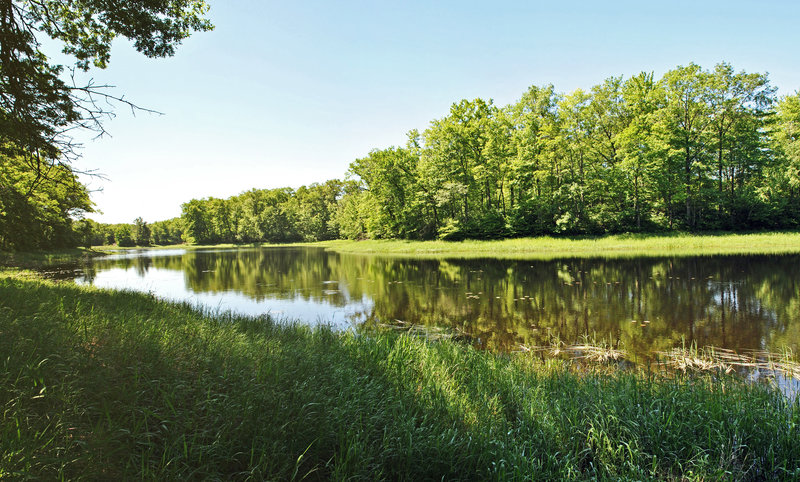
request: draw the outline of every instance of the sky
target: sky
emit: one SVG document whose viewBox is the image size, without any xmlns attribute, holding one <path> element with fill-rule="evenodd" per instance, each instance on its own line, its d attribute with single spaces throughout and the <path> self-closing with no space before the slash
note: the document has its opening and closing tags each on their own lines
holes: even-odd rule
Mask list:
<svg viewBox="0 0 800 482">
<path fill-rule="evenodd" d="M 210 0 L 209 16 L 216 30 L 198 33 L 184 41 L 173 58 L 148 60 L 123 39 L 115 41 L 109 68 L 88 72 L 95 83 L 115 85 L 114 93 L 163 115 L 116 108 L 116 117 L 104 123 L 109 135 L 97 139 L 81 133 L 82 157 L 74 166 L 104 175 L 85 179 L 98 212 L 88 217 L 106 223 L 129 223 L 139 216 L 149 222 L 180 216 L 180 205 L 194 198 L 229 197 L 254 188 L 296 187 L 345 176 L 350 163 L 373 149 L 405 144 L 408 130 L 424 130 L 432 120 L 446 116 L 451 104 L 462 99 L 489 98 L 502 107 L 519 99 L 529 86 L 553 84 L 560 93 L 589 88 L 612 76 L 631 76 L 643 71 L 655 73 L 656 79 L 674 67 L 695 62 L 708 69 L 725 60 L 738 71 L 767 73 L 781 96 L 800 90 L 800 2 L 792 0 L 548 1 L 335 1 Z"/>
</svg>

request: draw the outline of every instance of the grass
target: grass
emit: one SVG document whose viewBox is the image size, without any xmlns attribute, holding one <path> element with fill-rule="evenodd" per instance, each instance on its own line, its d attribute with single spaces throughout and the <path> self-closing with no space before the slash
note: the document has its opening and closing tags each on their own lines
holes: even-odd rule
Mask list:
<svg viewBox="0 0 800 482">
<path fill-rule="evenodd" d="M 560 257 L 669 256 L 715 255 L 724 254 L 777 254 L 800 253 L 800 232 L 770 232 L 735 234 L 725 232 L 698 234 L 682 233 L 628 234 L 597 236 L 516 238 L 500 240 L 429 241 L 389 240 L 364 240 L 360 241 L 340 240 L 305 243 L 279 244 L 258 243 L 242 244 L 194 245 L 185 244 L 142 247 L 95 246 L 90 249 L 81 248 L 36 252 L 0 252 L 0 266 L 34 268 L 79 261 L 89 256 L 98 256 L 114 251 L 185 249 L 190 250 L 300 246 L 321 247 L 342 253 L 411 256 L 416 257 L 439 257 L 443 256 L 548 259 Z"/>
<path fill-rule="evenodd" d="M 457 256 L 462 257 L 490 257 L 539 258 L 609 256 L 673 256 L 739 254 L 780 254 L 800 252 L 800 232 L 766 232 L 742 234 L 720 233 L 697 234 L 679 233 L 644 234 L 627 234 L 593 237 L 556 238 L 552 237 L 522 238 L 488 241 L 469 240 L 460 242 L 440 241 L 373 240 L 357 241 L 329 241 L 315 244 L 338 252 L 347 253 L 412 256 L 425 257 Z"/>
<path fill-rule="evenodd" d="M 532 354 L 491 354 L 449 341 L 432 342 L 416 336 L 391 332 L 352 334 L 294 324 L 279 324 L 270 319 L 205 314 L 187 305 L 163 302 L 145 294 L 115 292 L 39 280 L 24 271 L 0 272 L 0 479 L 280 479 L 430 480 L 435 479 L 689 479 L 797 479 L 800 475 L 800 402 L 788 400 L 766 384 L 747 384 L 736 378 L 577 371 L 561 360 L 542 361 Z"/>
</svg>

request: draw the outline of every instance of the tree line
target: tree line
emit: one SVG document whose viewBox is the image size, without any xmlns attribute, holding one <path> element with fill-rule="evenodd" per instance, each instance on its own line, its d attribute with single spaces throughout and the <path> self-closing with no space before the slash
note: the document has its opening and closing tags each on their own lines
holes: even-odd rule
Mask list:
<svg viewBox="0 0 800 482">
<path fill-rule="evenodd" d="M 132 224 L 102 224 L 91 221 L 90 235 L 82 239 L 87 246 L 98 245 L 140 246 L 177 244 L 186 242 L 194 244 L 253 243 L 265 242 L 278 243 L 337 239 L 341 230 L 336 215 L 343 193 L 359 189 L 357 183 L 331 180 L 321 184 L 313 184 L 299 188 L 253 189 L 227 199 L 213 198 L 195 199 L 183 204 L 181 217 L 150 224 L 138 217 Z"/>
<path fill-rule="evenodd" d="M 361 181 L 361 189 L 341 199 L 349 220 L 344 236 L 427 238 L 497 237 L 548 234 L 597 234 L 633 231 L 791 228 L 800 223 L 800 94 L 778 99 L 765 74 L 738 73 L 728 64 L 723 63 L 708 71 L 695 64 L 670 70 L 659 80 L 646 72 L 627 79 L 613 77 L 587 91 L 579 90 L 567 95 L 557 93 L 552 85 L 529 88 L 516 103 L 501 108 L 481 99 L 453 104 L 448 115 L 433 121 L 425 132 L 410 131 L 407 146 L 376 150 L 351 164 L 350 173 Z"/>
<path fill-rule="evenodd" d="M 354 239 L 363 238 L 456 239 L 540 235 L 564 235 L 677 230 L 739 230 L 795 228 L 800 224 L 800 93 L 779 98 L 765 74 L 740 72 L 723 62 L 709 71 L 695 64 L 674 68 L 659 79 L 645 72 L 627 79 L 614 76 L 586 91 L 580 89 L 568 94 L 558 93 L 552 85 L 530 87 L 516 103 L 501 108 L 483 99 L 454 102 L 447 116 L 434 120 L 424 132 L 410 131 L 406 146 L 374 150 L 351 164 L 346 182 L 330 181 L 323 201 L 309 204 L 307 188 L 248 192 L 226 200 L 211 198 L 184 203 L 182 216 L 187 238 L 199 242 L 240 242 L 318 240 L 338 237 Z"/>
<path fill-rule="evenodd" d="M 377 149 L 352 163 L 344 179 L 292 189 L 254 189 L 226 199 L 213 198 L 193 199 L 183 204 L 180 218 L 149 224 L 140 219 L 128 225 L 103 225 L 89 221 L 74 223 L 72 238 L 59 233 L 57 239 L 79 239 L 82 244 L 150 245 L 186 242 L 202 244 L 311 241 L 344 238 L 462 239 L 538 235 L 602 234 L 624 232 L 779 229 L 800 227 L 800 93 L 779 98 L 765 74 L 740 72 L 723 62 L 709 71 L 695 64 L 674 68 L 658 79 L 646 72 L 629 78 L 613 77 L 589 89 L 562 94 L 551 85 L 530 87 L 516 103 L 501 107 L 481 98 L 454 103 L 446 116 L 432 121 L 425 131 L 410 130 L 406 146 Z M 88 197 L 77 196 L 69 209 L 60 208 L 60 225 L 69 225 L 71 215 L 89 210 Z M 21 234 L 10 235 L 0 234 L 3 247 L 20 245 Z M 0 228 L 21 222 L 0 209 Z M 9 203 L 5 181 L 0 203 Z"/>
</svg>

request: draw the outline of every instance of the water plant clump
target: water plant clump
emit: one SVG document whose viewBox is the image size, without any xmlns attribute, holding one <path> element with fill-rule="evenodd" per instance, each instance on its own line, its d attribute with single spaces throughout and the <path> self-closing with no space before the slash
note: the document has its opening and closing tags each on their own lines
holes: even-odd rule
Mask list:
<svg viewBox="0 0 800 482">
<path fill-rule="evenodd" d="M 47 282 L 7 272 L 0 275 L 0 470 L 0 478 L 91 479 L 331 479 L 596 479 L 795 479 L 800 476 L 800 402 L 789 400 L 768 384 L 750 384 L 731 376 L 663 376 L 638 372 L 575 370 L 562 360 L 542 360 L 534 353 L 493 354 L 447 340 L 436 341 L 392 330 L 369 336 L 297 324 L 280 324 L 268 317 L 210 316 L 185 305 L 160 301 L 146 294 L 118 292 Z"/>
</svg>

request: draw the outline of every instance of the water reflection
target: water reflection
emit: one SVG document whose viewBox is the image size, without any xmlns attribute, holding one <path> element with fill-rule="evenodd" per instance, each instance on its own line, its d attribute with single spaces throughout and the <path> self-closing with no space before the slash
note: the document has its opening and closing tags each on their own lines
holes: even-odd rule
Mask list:
<svg viewBox="0 0 800 482">
<path fill-rule="evenodd" d="M 579 343 L 587 337 L 624 347 L 630 353 L 643 355 L 683 345 L 717 346 L 726 348 L 779 351 L 785 348 L 797 350 L 800 339 L 800 255 L 606 259 L 565 259 L 545 261 L 522 261 L 490 259 L 400 259 L 336 254 L 313 248 L 267 248 L 211 251 L 143 252 L 95 260 L 84 268 L 79 280 L 107 287 L 139 289 L 172 299 L 187 299 L 212 307 L 249 313 L 280 312 L 283 316 L 315 322 L 323 320 L 342 326 L 368 321 L 409 323 L 456 327 L 468 334 L 483 348 L 506 350 L 521 345 L 546 345 L 557 339 L 566 343 Z"/>
</svg>

